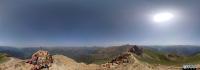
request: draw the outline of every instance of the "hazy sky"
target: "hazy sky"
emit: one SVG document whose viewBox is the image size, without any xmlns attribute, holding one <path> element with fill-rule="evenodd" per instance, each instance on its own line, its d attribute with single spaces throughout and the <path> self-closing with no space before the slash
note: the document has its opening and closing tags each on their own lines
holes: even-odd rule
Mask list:
<svg viewBox="0 0 200 70">
<path fill-rule="evenodd" d="M 23 0 L 0 0 L 0 45 L 23 46 L 90 46 L 95 45 L 99 46 L 112 45 L 130 44 L 159 45 L 164 45 L 181 44 L 179 45 L 187 44 L 200 45 L 200 4 L 200 0 L 64 0 L 29 0 L 31 1 Z M 163 12 L 168 12 L 173 14 L 174 18 L 166 22 L 158 23 L 153 20 L 153 16 L 158 13 L 162 13 Z"/>
</svg>

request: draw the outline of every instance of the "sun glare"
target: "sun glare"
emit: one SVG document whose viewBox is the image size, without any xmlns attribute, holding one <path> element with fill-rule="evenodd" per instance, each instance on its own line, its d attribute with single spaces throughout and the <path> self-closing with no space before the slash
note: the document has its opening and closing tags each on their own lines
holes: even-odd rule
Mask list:
<svg viewBox="0 0 200 70">
<path fill-rule="evenodd" d="M 156 14 L 153 16 L 153 20 L 156 22 L 164 22 L 168 21 L 174 17 L 175 16 L 171 13 L 166 12 L 164 13 L 160 13 Z"/>
</svg>

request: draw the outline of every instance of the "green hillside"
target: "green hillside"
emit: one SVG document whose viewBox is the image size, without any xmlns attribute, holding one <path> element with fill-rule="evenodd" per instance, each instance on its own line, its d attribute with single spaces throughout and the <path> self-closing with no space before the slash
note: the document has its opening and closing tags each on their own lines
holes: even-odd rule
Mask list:
<svg viewBox="0 0 200 70">
<path fill-rule="evenodd" d="M 200 62 L 199 58 L 200 60 L 200 54 L 198 54 L 191 56 L 182 56 L 178 55 L 175 53 L 166 53 L 160 52 L 153 50 L 148 49 L 144 49 L 144 52 L 142 56 L 137 56 L 135 57 L 141 61 L 153 64 L 157 64 L 172 65 L 178 65 L 192 63 L 192 64 L 198 63 Z"/>
<path fill-rule="evenodd" d="M 0 63 L 2 63 L 8 60 L 8 57 L 6 57 L 6 54 L 0 53 Z"/>
</svg>

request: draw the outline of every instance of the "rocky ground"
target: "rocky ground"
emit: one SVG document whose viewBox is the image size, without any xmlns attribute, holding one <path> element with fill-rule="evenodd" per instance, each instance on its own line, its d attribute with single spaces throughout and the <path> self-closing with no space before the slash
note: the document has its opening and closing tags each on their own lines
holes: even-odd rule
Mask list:
<svg viewBox="0 0 200 70">
<path fill-rule="evenodd" d="M 75 61 L 62 55 L 55 55 L 53 56 L 54 60 L 54 64 L 53 62 L 52 67 L 50 67 L 50 70 L 94 70 L 99 69 L 99 66 L 94 64 L 91 64 L 87 65 L 83 63 L 78 63 Z M 25 60 L 21 60 L 16 58 L 10 58 L 10 60 L 4 63 L 0 64 L 0 70 L 31 70 L 32 65 L 25 63 Z"/>
<path fill-rule="evenodd" d="M 62 55 L 55 55 L 53 56 L 54 62 L 50 68 L 50 70 L 180 70 L 180 68 L 173 66 L 157 65 L 153 65 L 146 63 L 138 61 L 134 56 L 134 54 L 133 54 L 129 56 L 129 60 L 131 60 L 131 62 L 127 63 L 116 64 L 114 63 L 109 63 L 98 65 L 94 64 L 90 64 L 78 63 L 75 61 L 74 60 Z M 0 70 L 30 70 L 32 66 L 29 64 L 25 63 L 25 60 L 21 60 L 16 58 L 10 58 L 10 60 L 1 64 L 0 65 Z"/>
</svg>

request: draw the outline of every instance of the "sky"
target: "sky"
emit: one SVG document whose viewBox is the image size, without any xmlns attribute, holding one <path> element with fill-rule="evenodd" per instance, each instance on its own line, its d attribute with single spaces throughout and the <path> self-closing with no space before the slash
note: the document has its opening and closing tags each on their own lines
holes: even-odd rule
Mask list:
<svg viewBox="0 0 200 70">
<path fill-rule="evenodd" d="M 200 45 L 200 4 L 200 0 L 29 0 L 0 0 L 0 45 L 5 46 L 99 46 L 120 45 L 127 44 L 150 45 Z M 163 12 L 167 12 L 172 13 L 174 17 L 168 21 L 160 23 L 153 21 L 153 15 Z"/>
</svg>

